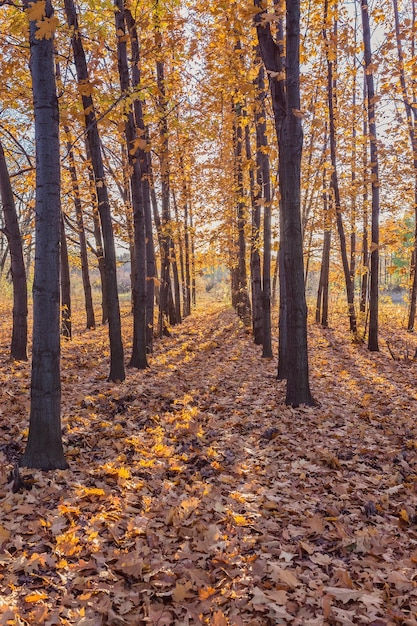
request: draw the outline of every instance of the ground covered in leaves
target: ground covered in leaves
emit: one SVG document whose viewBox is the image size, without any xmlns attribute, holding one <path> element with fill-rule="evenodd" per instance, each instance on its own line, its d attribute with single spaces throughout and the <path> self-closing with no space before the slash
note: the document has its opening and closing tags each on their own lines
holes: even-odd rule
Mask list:
<svg viewBox="0 0 417 626">
<path fill-rule="evenodd" d="M 29 365 L 7 361 L 8 329 L 1 331 L 0 387 L 0 624 L 99 626 L 188 625 L 236 626 L 366 624 L 377 626 L 417 623 L 417 390 L 417 364 L 411 360 L 417 340 L 400 332 L 382 331 L 398 361 L 393 360 L 383 339 L 380 353 L 369 353 L 364 345 L 351 343 L 346 330 L 310 328 L 311 385 L 318 407 L 294 409 L 284 406 L 285 383 L 276 381 L 276 360 L 265 360 L 231 310 L 219 305 L 197 312 L 156 345 L 150 368 L 144 372 L 129 369 L 124 384 L 108 384 L 107 330 L 77 331 L 74 340 L 64 345 L 62 362 L 64 443 L 70 470 L 45 473 L 22 469 L 25 488 L 13 493 L 12 468 L 26 441 L 29 405 Z M 130 315 L 123 316 L 126 338 L 130 333 Z"/>
</svg>

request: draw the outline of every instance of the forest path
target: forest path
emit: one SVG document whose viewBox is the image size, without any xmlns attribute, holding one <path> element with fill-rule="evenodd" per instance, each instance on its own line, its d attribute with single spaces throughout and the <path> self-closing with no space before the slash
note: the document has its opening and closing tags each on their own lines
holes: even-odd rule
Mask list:
<svg viewBox="0 0 417 626">
<path fill-rule="evenodd" d="M 45 473 L 23 470 L 24 478 L 34 484 L 31 490 L 13 494 L 7 479 L 12 455 L 22 448 L 27 431 L 29 365 L 2 361 L 1 424 L 5 444 L 2 448 L 0 543 L 0 625 L 19 616 L 29 624 L 93 626 L 210 624 L 264 626 L 286 623 L 295 625 L 416 623 L 417 603 L 414 578 L 417 559 L 417 502 L 416 363 L 393 362 L 386 350 L 370 354 L 363 345 L 351 344 L 343 330 L 310 328 L 311 386 L 319 407 L 293 409 L 284 405 L 285 383 L 276 381 L 276 360 L 265 360 L 231 309 L 218 305 L 201 308 L 157 344 L 148 371 L 128 370 L 126 381 L 118 385 L 107 383 L 106 328 L 81 333 L 63 346 L 62 370 L 64 443 L 70 470 Z M 126 314 L 123 319 L 127 350 L 131 320 Z"/>
</svg>

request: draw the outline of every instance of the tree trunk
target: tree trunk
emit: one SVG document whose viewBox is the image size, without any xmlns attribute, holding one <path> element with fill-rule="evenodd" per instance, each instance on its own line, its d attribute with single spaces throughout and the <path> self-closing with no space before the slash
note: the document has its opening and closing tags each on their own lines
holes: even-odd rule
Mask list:
<svg viewBox="0 0 417 626">
<path fill-rule="evenodd" d="M 257 32 L 263 58 L 267 72 L 275 72 L 274 76 L 270 75 L 270 85 L 279 150 L 279 179 L 282 207 L 282 234 L 281 239 L 286 302 L 286 335 L 288 348 L 286 362 L 287 378 L 286 401 L 287 405 L 298 406 L 302 404 L 311 405 L 315 403 L 311 395 L 309 383 L 307 336 L 307 312 L 304 283 L 304 269 L 300 207 L 300 178 L 303 137 L 300 114 L 299 50 L 300 44 L 300 0 L 287 0 L 286 49 L 286 91 L 284 91 L 283 69 L 279 46 L 274 41 L 272 37 L 269 22 L 262 23 L 261 19 L 262 11 L 257 17 Z M 260 0 L 255 0 L 255 5 L 260 6 Z"/>
<path fill-rule="evenodd" d="M 148 368 L 147 356 L 146 327 L 146 252 L 145 215 L 142 194 L 142 180 L 137 142 L 137 136 L 132 106 L 128 104 L 125 111 L 125 134 L 130 175 L 130 188 L 133 210 L 134 232 L 134 266 L 132 266 L 133 280 L 133 342 L 130 366 L 140 369 Z M 117 39 L 118 65 L 121 90 L 122 94 L 128 95 L 130 87 L 130 82 L 126 42 L 124 9 L 123 0 L 115 0 L 116 11 L 115 20 Z"/>
<path fill-rule="evenodd" d="M 407 327 L 408 331 L 413 331 L 414 327 L 416 312 L 417 288 L 417 273 L 416 269 L 417 249 L 417 139 L 415 127 L 415 118 L 413 114 L 413 99 L 409 97 L 406 83 L 404 63 L 404 54 L 401 40 L 398 7 L 398 0 L 392 0 L 394 12 L 396 41 L 399 64 L 400 82 L 402 98 L 405 110 L 406 120 L 412 154 L 414 182 L 414 199 L 413 197 L 414 209 L 415 228 L 414 237 L 414 247 L 412 256 L 411 269 L 412 282 L 410 292 L 410 306 Z M 413 1 L 413 12 L 415 16 L 414 0 Z"/>
<path fill-rule="evenodd" d="M 261 247 L 261 207 L 264 203 L 263 194 L 263 187 L 260 132 L 258 129 L 262 118 L 262 98 L 264 94 L 261 90 L 259 75 L 260 76 L 263 69 L 262 63 L 259 67 L 257 77 L 255 81 L 256 92 L 255 109 L 256 151 L 256 190 L 255 187 L 255 177 L 252 164 L 249 171 L 250 177 L 250 190 L 252 209 L 252 214 L 251 227 L 252 225 L 250 260 L 252 301 L 252 327 L 255 345 L 263 345 L 263 321 L 262 298 L 262 279 L 260 249 Z M 246 158 L 250 163 L 252 158 L 251 153 L 249 125 L 245 124 L 245 133 Z"/>
<path fill-rule="evenodd" d="M 324 172 L 323 179 L 323 200 L 324 228 L 323 245 L 322 258 L 316 309 L 316 322 L 321 324 L 324 328 L 328 328 L 328 306 L 329 284 L 330 251 L 331 247 L 331 225 L 329 201 L 328 195 L 326 191 L 326 178 Z"/>
<path fill-rule="evenodd" d="M 147 149 L 147 135 L 144 121 L 142 101 L 138 98 L 133 102 L 137 136 L 143 141 L 139 141 L 138 152 L 141 175 L 142 199 L 145 217 L 146 255 L 146 342 L 148 354 L 153 352 L 153 338 L 155 291 L 156 268 L 154 242 L 152 224 L 152 215 L 150 193 L 150 155 Z M 125 8 L 125 19 L 129 32 L 132 57 L 131 68 L 131 77 L 133 90 L 140 86 L 140 54 L 139 41 L 135 22 L 130 11 Z"/>
<path fill-rule="evenodd" d="M 87 158 L 87 168 L 89 183 L 89 188 L 91 199 L 93 227 L 93 231 L 95 243 L 95 247 L 89 246 L 90 250 L 96 256 L 100 276 L 101 290 L 101 301 L 102 317 L 101 322 L 104 326 L 108 321 L 108 304 L 106 272 L 102 233 L 101 228 L 96 189 L 88 141 L 85 142 Z"/>
<path fill-rule="evenodd" d="M 3 147 L 0 141 L 0 194 L 3 206 L 4 226 L 3 232 L 6 236 L 11 259 L 11 272 L 13 287 L 13 325 L 10 354 L 12 359 L 27 361 L 27 336 L 28 332 L 27 319 L 28 314 L 26 273 L 23 254 L 22 242 L 13 193 Z"/>
<path fill-rule="evenodd" d="M 170 238 L 170 263 L 172 270 L 173 279 L 172 281 L 174 302 L 175 320 L 170 323 L 176 324 L 181 323 L 181 306 L 180 289 L 180 285 L 178 269 L 174 240 L 172 236 Z"/>
<path fill-rule="evenodd" d="M 329 137 L 332 168 L 331 179 L 331 187 L 333 191 L 336 215 L 336 221 L 340 244 L 340 248 L 345 281 L 348 309 L 349 323 L 351 331 L 356 338 L 357 332 L 357 327 L 355 310 L 354 305 L 354 288 L 351 276 L 347 250 L 345 233 L 343 223 L 340 193 L 338 181 L 336 146 L 335 105 L 335 80 L 333 70 L 333 62 L 331 54 L 337 54 L 330 47 L 327 33 L 328 11 L 328 0 L 325 0 L 324 9 L 324 23 L 323 34 L 327 47 L 328 108 L 329 112 Z M 333 37 L 336 38 L 336 22 Z"/>
<path fill-rule="evenodd" d="M 178 246 L 180 266 L 180 270 L 181 290 L 182 296 L 183 312 L 185 312 L 186 298 L 185 269 L 184 252 L 184 246 L 183 239 L 181 231 L 181 225 L 180 221 L 178 205 L 176 200 L 176 196 L 174 191 L 172 191 L 172 197 L 173 201 L 175 218 L 178 235 Z M 179 312 L 181 318 L 181 309 Z M 181 157 L 179 158 L 180 162 L 181 162 Z"/>
<path fill-rule="evenodd" d="M 263 345 L 262 358 L 269 358 L 273 357 L 272 350 L 271 323 L 271 205 L 272 201 L 270 171 L 269 157 L 267 152 L 268 146 L 266 123 L 267 116 L 265 106 L 265 100 L 266 96 L 265 87 L 264 67 L 261 67 L 257 77 L 257 102 L 259 109 L 259 116 L 256 121 L 257 143 L 257 165 L 259 178 L 257 183 L 261 185 L 264 211 L 263 228 L 263 260 L 262 283 L 262 314 L 263 320 L 262 327 Z"/>
<path fill-rule="evenodd" d="M 33 335 L 30 420 L 28 442 L 21 461 L 22 466 L 48 470 L 68 467 L 63 453 L 60 410 L 61 393 L 60 370 L 60 301 L 59 278 L 60 223 L 61 219 L 60 190 L 59 114 L 55 80 L 53 39 L 37 38 L 37 31 L 44 20 L 48 20 L 54 15 L 50 0 L 46 0 L 43 19 L 30 22 L 30 65 L 34 105 L 36 158 L 36 195 L 35 218 L 36 241 L 35 254 L 35 270 L 33 288 Z M 25 6 L 29 7 L 29 2 L 25 0 Z"/>
<path fill-rule="evenodd" d="M 76 216 L 77 229 L 80 245 L 80 250 L 81 268 L 86 314 L 86 329 L 95 329 L 95 319 L 88 263 L 88 255 L 82 207 L 81 203 L 79 187 L 74 155 L 70 139 L 69 128 L 64 125 L 64 131 L 67 137 L 67 149 L 69 160 L 69 167 L 72 184 L 73 198 Z"/>
<path fill-rule="evenodd" d="M 371 266 L 369 312 L 368 350 L 373 351 L 379 351 L 378 338 L 379 275 L 379 212 L 380 214 L 378 159 L 375 101 L 375 93 L 372 69 L 372 62 L 371 39 L 369 17 L 369 9 L 367 0 L 362 0 L 361 9 L 362 15 L 364 50 L 365 72 L 367 91 L 368 122 L 370 153 L 370 162 L 372 197 L 372 212 L 371 233 L 372 237 L 371 248 Z"/>
<path fill-rule="evenodd" d="M 362 153 L 363 177 L 364 175 L 362 198 L 362 222 L 363 226 L 362 239 L 362 272 L 360 306 L 360 311 L 365 314 L 368 301 L 369 275 L 369 240 L 368 242 L 369 232 L 368 205 L 369 204 L 368 193 L 368 184 L 366 179 L 367 163 L 367 149 L 365 139 L 368 136 L 366 111 L 364 109 L 363 114 L 363 137 L 364 139 Z M 364 75 L 364 96 L 363 100 L 365 106 L 366 94 L 366 78 Z"/>
<path fill-rule="evenodd" d="M 191 253 L 191 302 L 193 306 L 196 306 L 196 280 L 195 257 L 195 245 L 194 222 L 194 217 L 192 205 L 190 202 L 189 209 L 190 231 Z"/>
<path fill-rule="evenodd" d="M 80 34 L 78 21 L 73 0 L 64 0 L 67 22 L 72 31 L 71 41 L 79 86 L 84 111 L 87 137 L 94 176 L 104 245 L 104 259 L 106 274 L 107 298 L 109 329 L 110 357 L 110 366 L 109 381 L 124 381 L 125 375 L 124 360 L 116 270 L 116 255 L 114 237 L 108 192 L 105 180 L 102 153 L 94 104 L 91 94 L 92 88 L 90 84 L 85 54 Z"/>
<path fill-rule="evenodd" d="M 160 154 L 161 189 L 162 204 L 160 238 L 161 273 L 159 303 L 158 333 L 161 338 L 166 331 L 166 321 L 169 316 L 170 268 L 171 234 L 170 201 L 169 141 L 168 125 L 167 118 L 167 107 L 165 83 L 165 70 L 163 60 L 158 60 L 156 64 L 158 92 L 159 126 L 159 131 L 161 143 Z M 155 41 L 160 59 L 162 52 L 162 38 L 158 24 L 155 30 Z"/>
<path fill-rule="evenodd" d="M 246 220 L 246 209 L 244 200 L 243 167 L 243 141 L 242 118 L 242 111 L 240 103 L 234 103 L 235 119 L 235 161 L 236 181 L 237 203 L 237 227 L 238 239 L 237 243 L 238 255 L 238 286 L 237 309 L 238 314 L 245 326 L 250 326 L 251 314 L 250 305 L 247 287 L 246 252 L 246 238 L 245 234 Z"/>
<path fill-rule="evenodd" d="M 186 175 L 183 156 L 181 153 L 180 158 L 180 169 L 182 181 L 183 224 L 184 234 L 184 275 L 183 308 L 183 317 L 188 317 L 191 313 L 191 284 L 190 261 L 190 245 L 189 222 L 188 212 L 189 200 L 189 187 Z"/>
<path fill-rule="evenodd" d="M 60 252 L 61 276 L 61 332 L 62 336 L 70 340 L 72 336 L 71 309 L 70 271 L 69 265 L 68 250 L 65 231 L 65 227 L 63 215 L 61 215 L 60 233 L 61 237 Z"/>
</svg>

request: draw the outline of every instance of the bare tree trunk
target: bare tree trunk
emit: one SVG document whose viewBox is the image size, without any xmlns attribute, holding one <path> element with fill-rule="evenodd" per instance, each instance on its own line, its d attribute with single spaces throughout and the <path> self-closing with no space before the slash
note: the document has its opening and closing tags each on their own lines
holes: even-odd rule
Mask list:
<svg viewBox="0 0 417 626">
<path fill-rule="evenodd" d="M 249 164 L 249 174 L 251 205 L 252 208 L 251 231 L 250 269 L 252 302 L 252 329 L 254 337 L 254 343 L 261 346 L 263 342 L 262 288 L 261 263 L 260 251 L 261 243 L 260 239 L 261 229 L 261 221 L 262 189 L 261 176 L 258 163 L 256 165 L 256 181 L 257 187 L 255 190 L 255 177 L 252 162 L 252 152 L 250 142 L 250 135 L 249 124 L 245 124 L 245 143 L 246 159 Z M 255 128 L 257 125 L 257 119 L 261 116 L 255 104 Z M 258 148 L 256 157 L 258 162 Z"/>
<path fill-rule="evenodd" d="M 235 121 L 235 135 L 234 139 L 235 155 L 235 162 L 237 201 L 237 232 L 238 238 L 237 242 L 238 258 L 238 283 L 237 312 L 246 327 L 250 325 L 251 315 L 250 305 L 247 287 L 246 252 L 246 238 L 245 234 L 246 220 L 246 207 L 243 199 L 244 195 L 243 170 L 243 140 L 242 117 L 242 109 L 240 103 L 234 103 Z"/>
<path fill-rule="evenodd" d="M 169 135 L 168 128 L 164 62 L 161 60 L 162 56 L 162 37 L 157 24 L 155 31 L 155 41 L 158 52 L 158 59 L 156 65 L 158 90 L 159 127 L 160 138 L 161 142 L 160 159 L 161 185 L 162 208 L 161 217 L 160 240 L 161 273 L 160 284 L 158 329 L 158 333 L 161 338 L 166 331 L 166 318 L 169 318 L 170 266 L 171 237 L 170 196 L 170 190 Z"/>
<path fill-rule="evenodd" d="M 331 186 L 334 196 L 336 215 L 336 220 L 340 243 L 340 248 L 345 281 L 347 298 L 349 322 L 351 332 L 356 338 L 357 330 L 356 317 L 354 303 L 354 288 L 351 276 L 347 252 L 346 240 L 343 223 L 340 194 L 338 180 L 336 148 L 335 105 L 335 82 L 333 70 L 333 61 L 330 55 L 331 50 L 328 44 L 327 52 L 328 103 L 329 113 L 329 137 L 332 167 L 331 180 Z M 323 35 L 327 44 L 328 42 L 327 28 L 328 16 L 328 0 L 325 0 L 324 9 L 324 24 Z M 332 37 L 335 37 L 337 32 L 334 32 Z M 336 21 L 335 23 L 335 31 L 336 31 Z"/>
<path fill-rule="evenodd" d="M 10 249 L 11 265 L 11 272 L 13 287 L 13 323 L 10 354 L 12 359 L 27 361 L 27 341 L 28 329 L 27 318 L 28 314 L 26 273 L 23 253 L 22 242 L 14 198 L 3 147 L 0 141 L 0 194 L 3 206 L 4 224 L 3 232 L 6 236 L 8 244 L 5 252 L 4 259 Z"/>
<path fill-rule="evenodd" d="M 324 328 L 328 328 L 328 305 L 329 283 L 330 252 L 331 244 L 331 224 L 329 200 L 326 190 L 326 178 L 324 170 L 323 179 L 323 203 L 324 225 L 324 232 L 322 258 L 316 309 L 316 322 L 321 324 Z"/>
<path fill-rule="evenodd" d="M 300 0 L 287 0 L 286 45 L 286 90 L 284 90 L 283 70 L 281 50 L 272 37 L 269 22 L 262 22 L 262 11 L 257 16 L 257 32 L 262 55 L 267 72 L 272 72 L 275 76 L 270 75 L 270 85 L 279 150 L 279 179 L 282 207 L 282 233 L 281 240 L 285 286 L 287 351 L 285 368 L 287 377 L 286 404 L 294 406 L 302 404 L 311 405 L 315 403 L 311 395 L 309 383 L 307 336 L 307 312 L 304 282 L 304 269 L 300 204 L 300 179 L 303 138 L 300 114 L 300 61 L 299 57 L 300 37 Z M 260 7 L 260 0 L 255 0 L 255 5 Z"/>
<path fill-rule="evenodd" d="M 414 243 L 414 247 L 412 256 L 411 269 L 412 282 L 410 292 L 410 305 L 407 329 L 411 332 L 414 328 L 416 312 L 417 288 L 417 274 L 416 270 L 417 250 L 417 139 L 415 125 L 415 115 L 413 115 L 413 105 L 415 106 L 414 99 L 410 98 L 407 88 L 406 81 L 404 63 L 404 54 L 401 41 L 399 16 L 398 11 L 398 0 L 392 0 L 394 12 L 396 41 L 399 64 L 400 82 L 403 104 L 404 104 L 407 126 L 412 153 L 414 182 L 414 216 L 415 222 Z M 415 8 L 413 0 L 413 15 L 415 20 Z"/>
<path fill-rule="evenodd" d="M 379 351 L 378 336 L 379 279 L 379 215 L 380 211 L 378 157 L 374 83 L 372 68 L 372 62 L 371 39 L 369 17 L 369 9 L 367 0 L 362 0 L 361 8 L 362 16 L 364 49 L 365 75 L 367 90 L 368 123 L 370 152 L 370 162 L 372 197 L 372 214 L 371 233 L 372 237 L 371 250 L 371 271 L 370 288 L 368 349 L 372 351 Z"/>
<path fill-rule="evenodd" d="M 368 160 L 366 142 L 363 143 L 362 158 L 362 167 L 364 179 L 363 181 L 362 204 L 362 222 L 363 226 L 362 239 L 362 275 L 361 286 L 360 309 L 361 312 L 365 313 L 366 311 L 368 300 L 369 276 L 369 240 L 368 242 L 369 233 L 368 204 L 369 204 L 368 193 L 368 185 L 366 173 Z M 367 125 L 367 119 L 366 112 L 364 109 L 363 116 L 363 137 L 366 138 L 368 134 Z M 364 75 L 364 95 L 363 99 L 365 107 L 366 93 L 366 78 Z"/>
<path fill-rule="evenodd" d="M 189 208 L 190 230 L 191 252 L 191 301 L 193 306 L 196 306 L 196 280 L 195 257 L 195 244 L 194 221 L 194 217 L 192 204 L 190 202 Z"/>
<path fill-rule="evenodd" d="M 117 285 L 115 245 L 108 191 L 105 180 L 102 154 L 94 103 L 91 94 L 91 90 L 85 54 L 80 34 L 77 16 L 73 0 L 64 0 L 65 9 L 68 25 L 72 30 L 71 41 L 76 69 L 78 82 L 81 88 L 81 95 L 85 118 L 87 138 L 94 175 L 104 246 L 104 259 L 106 274 L 107 298 L 109 329 L 110 357 L 110 366 L 109 381 L 124 381 L 125 375 L 123 345 L 122 341 L 120 312 Z"/>
<path fill-rule="evenodd" d="M 134 233 L 134 263 L 132 267 L 133 279 L 133 338 L 132 353 L 129 365 L 141 369 L 147 369 L 146 312 L 147 299 L 146 286 L 146 245 L 144 205 L 142 195 L 142 179 L 140 167 L 140 157 L 136 146 L 137 136 L 132 106 L 128 104 L 125 113 L 125 134 L 130 177 L 130 189 L 133 211 Z M 115 0 L 116 11 L 115 20 L 117 39 L 118 66 L 121 90 L 122 94 L 128 95 L 130 87 L 130 82 L 125 31 L 125 21 L 123 0 Z"/>
<path fill-rule="evenodd" d="M 265 97 L 266 99 L 264 68 L 262 67 L 259 71 L 257 78 L 258 84 L 258 101 L 260 117 L 257 120 L 257 163 L 259 179 L 258 182 L 262 188 L 262 196 L 264 200 L 263 229 L 263 257 L 262 280 L 262 306 L 263 322 L 262 341 L 263 347 L 262 358 L 272 358 L 271 315 L 271 207 L 272 200 L 269 155 L 267 151 L 268 145 L 266 123 L 267 115 L 265 107 Z"/>
<path fill-rule="evenodd" d="M 60 224 L 61 218 L 60 188 L 59 112 L 54 69 L 53 39 L 37 38 L 37 31 L 43 21 L 52 18 L 53 12 L 50 0 L 46 0 L 43 19 L 30 22 L 30 64 L 34 105 L 36 160 L 36 195 L 35 218 L 36 239 L 33 293 L 33 335 L 30 420 L 28 440 L 21 462 L 22 466 L 46 470 L 67 468 L 63 452 L 61 426 L 60 335 L 60 304 L 59 277 Z M 25 0 L 25 6 L 29 7 L 29 2 Z"/>
<path fill-rule="evenodd" d="M 154 312 L 156 268 L 154 242 L 152 223 L 152 215 L 150 193 L 150 154 L 146 149 L 147 139 L 142 102 L 140 98 L 136 98 L 134 102 L 134 111 L 137 135 L 140 140 L 138 150 L 141 174 L 142 196 L 145 218 L 146 256 L 146 333 L 147 352 L 152 353 L 153 349 Z M 132 85 L 134 89 L 140 87 L 140 52 L 138 35 L 134 19 L 130 11 L 125 8 L 125 18 L 129 32 L 132 56 L 131 73 Z"/>
<path fill-rule="evenodd" d="M 63 215 L 61 215 L 61 220 L 60 232 L 61 236 L 60 251 L 61 277 L 61 335 L 67 339 L 71 339 L 72 335 L 71 308 L 70 270 L 69 265 L 68 250 Z"/>
<path fill-rule="evenodd" d="M 64 131 L 67 137 L 67 149 L 69 160 L 69 167 L 72 184 L 73 198 L 75 208 L 77 228 L 80 245 L 80 249 L 81 269 L 85 302 L 86 318 L 86 325 L 87 329 L 95 329 L 95 319 L 88 263 L 88 255 L 86 238 L 84 225 L 83 212 L 80 197 L 80 193 L 74 155 L 70 140 L 69 128 L 64 125 Z"/>
</svg>

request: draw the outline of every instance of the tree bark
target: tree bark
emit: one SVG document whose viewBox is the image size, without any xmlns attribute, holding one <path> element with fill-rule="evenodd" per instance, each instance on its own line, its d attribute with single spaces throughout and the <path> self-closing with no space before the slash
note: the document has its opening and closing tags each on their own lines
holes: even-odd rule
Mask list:
<svg viewBox="0 0 417 626">
<path fill-rule="evenodd" d="M 234 143 L 235 153 L 235 170 L 237 201 L 236 205 L 237 221 L 237 233 L 238 237 L 237 241 L 238 261 L 238 288 L 236 309 L 238 314 L 245 326 L 249 326 L 251 321 L 251 315 L 250 304 L 247 287 L 246 252 L 246 238 L 245 234 L 246 220 L 246 209 L 244 199 L 243 166 L 243 140 L 242 117 L 242 105 L 239 103 L 234 103 L 235 123 Z"/>
<path fill-rule="evenodd" d="M 414 209 L 415 228 L 414 237 L 414 247 L 412 256 L 411 269 L 412 282 L 410 290 L 410 306 L 407 327 L 408 331 L 413 331 L 415 322 L 417 294 L 417 273 L 416 269 L 417 251 L 417 138 L 415 124 L 415 117 L 413 114 L 413 101 L 409 96 L 406 81 L 404 63 L 404 55 L 400 33 L 400 26 L 397 0 L 392 0 L 394 12 L 396 41 L 399 65 L 400 83 L 402 98 L 405 110 L 406 121 L 412 153 L 413 170 L 414 180 L 414 195 L 413 199 Z M 413 13 L 415 17 L 414 0 L 413 2 Z"/>
<path fill-rule="evenodd" d="M 88 253 L 81 200 L 74 154 L 70 139 L 69 128 L 64 125 L 64 131 L 67 137 L 67 149 L 69 161 L 69 167 L 72 184 L 73 198 L 75 210 L 78 236 L 80 245 L 80 257 L 86 316 L 86 329 L 95 329 L 95 317 L 92 296 L 91 284 L 90 280 L 88 262 Z"/>
<path fill-rule="evenodd" d="M 35 248 L 35 268 L 33 288 L 33 333 L 30 422 L 27 446 L 21 460 L 21 466 L 48 470 L 68 467 L 63 454 L 60 409 L 61 393 L 60 370 L 60 290 L 59 285 L 60 223 L 61 219 L 60 186 L 59 116 L 54 69 L 54 58 L 53 39 L 36 38 L 39 22 L 52 17 L 53 11 L 50 0 L 46 0 L 44 15 L 41 20 L 30 21 L 30 64 L 34 105 L 36 160 L 36 195 L 35 218 L 36 241 Z M 29 2 L 25 0 L 25 6 L 29 7 Z"/>
<path fill-rule="evenodd" d="M 328 194 L 326 190 L 326 177 L 324 172 L 323 177 L 323 204 L 324 226 L 323 246 L 321 267 L 320 274 L 316 310 L 316 323 L 320 323 L 324 328 L 328 328 L 328 306 L 329 284 L 330 251 L 331 247 L 331 225 L 329 201 Z"/>
<path fill-rule="evenodd" d="M 370 154 L 370 162 L 372 197 L 371 246 L 371 264 L 369 311 L 369 321 L 368 350 L 373 351 L 379 351 L 378 338 L 379 280 L 379 215 L 380 211 L 379 188 L 379 175 L 375 102 L 375 94 L 373 74 L 371 65 L 372 61 L 371 38 L 370 30 L 369 9 L 367 0 L 363 0 L 361 5 L 363 32 L 365 73 L 367 92 L 368 123 Z"/>
<path fill-rule="evenodd" d="M 71 308 L 70 270 L 69 265 L 68 249 L 65 231 L 65 226 L 63 216 L 61 214 L 61 220 L 60 231 L 61 235 L 60 252 L 61 276 L 61 333 L 64 338 L 71 339 L 72 335 Z"/>
<path fill-rule="evenodd" d="M 109 328 L 110 358 L 110 366 L 109 381 L 123 381 L 125 377 L 124 357 L 121 330 L 121 324 L 116 271 L 116 255 L 111 213 L 108 192 L 105 180 L 102 154 L 94 103 L 91 93 L 92 89 L 89 78 L 85 54 L 80 34 L 78 21 L 73 0 L 63 0 L 68 24 L 72 31 L 71 41 L 78 82 L 85 116 L 86 133 L 94 176 L 104 245 L 104 256 Z"/>
<path fill-rule="evenodd" d="M 325 0 L 324 9 L 324 21 L 323 36 L 327 46 L 327 73 L 329 124 L 329 138 L 332 168 L 331 179 L 331 186 L 333 193 L 336 215 L 336 221 L 340 244 L 340 248 L 345 281 L 348 309 L 349 323 L 352 334 L 356 337 L 357 333 L 357 327 L 354 303 L 354 288 L 348 258 L 345 233 L 343 223 L 340 193 L 338 179 L 336 148 L 335 100 L 335 83 L 331 53 L 335 54 L 335 50 L 331 50 L 329 39 L 327 33 L 328 11 L 328 0 Z M 333 33 L 334 38 L 337 33 Z"/>
<path fill-rule="evenodd" d="M 165 82 L 165 68 L 162 60 L 162 37 L 157 23 L 155 31 L 155 41 L 158 52 L 159 58 L 156 63 L 158 93 L 159 125 L 159 131 L 161 143 L 160 156 L 161 188 L 162 207 L 161 216 L 160 239 L 161 272 L 159 300 L 158 334 L 161 338 L 166 331 L 166 323 L 170 316 L 170 309 L 169 304 L 171 287 L 170 280 L 171 225 L 170 208 L 170 186 L 169 139 L 167 115 L 168 115 Z"/>
<path fill-rule="evenodd" d="M 22 242 L 14 198 L 3 147 L 0 141 L 0 194 L 3 206 L 4 224 L 3 232 L 6 236 L 11 260 L 11 272 L 13 287 L 13 323 L 10 354 L 12 359 L 27 361 L 27 339 L 28 329 L 27 318 L 28 314 L 26 273 L 23 254 Z"/>
<path fill-rule="evenodd" d="M 264 68 L 261 66 L 257 78 L 257 102 L 259 109 L 259 116 L 256 123 L 257 143 L 257 159 L 258 183 L 262 187 L 263 207 L 264 211 L 263 216 L 263 257 L 262 280 L 262 343 L 263 347 L 262 354 L 262 358 L 272 358 L 271 313 L 271 206 L 272 200 L 269 156 L 267 151 L 268 145 L 266 122 L 267 116 L 265 106 L 265 99 L 266 95 L 265 84 Z"/>
<path fill-rule="evenodd" d="M 134 100 L 134 110 L 136 129 L 139 140 L 138 153 L 141 175 L 142 199 L 145 217 L 146 257 L 146 337 L 147 353 L 153 353 L 153 346 L 154 312 L 156 268 L 153 230 L 152 225 L 152 214 L 150 192 L 150 155 L 147 144 L 147 135 L 144 120 L 143 108 L 141 99 L 139 97 Z M 135 22 L 130 11 L 125 8 L 125 19 L 129 32 L 132 58 L 131 71 L 132 89 L 140 89 L 140 52 L 139 41 Z"/>
<path fill-rule="evenodd" d="M 134 264 L 132 268 L 133 276 L 133 342 L 130 366 L 140 369 L 147 369 L 146 312 L 147 299 L 146 286 L 146 253 L 145 214 L 142 193 L 142 181 L 135 123 L 132 106 L 128 104 L 125 113 L 125 134 L 130 175 L 130 188 L 133 210 L 134 232 Z M 128 95 L 130 88 L 130 82 L 125 32 L 124 0 L 115 0 L 116 11 L 115 20 L 117 39 L 118 65 L 121 90 L 122 94 Z"/>
<path fill-rule="evenodd" d="M 307 329 L 307 310 L 305 296 L 301 217 L 300 212 L 301 161 L 303 141 L 300 106 L 300 61 L 299 57 L 300 37 L 300 0 L 287 0 L 286 7 L 287 14 L 286 27 L 286 65 L 285 69 L 286 89 L 284 90 L 283 69 L 281 51 L 272 37 L 269 22 L 262 23 L 262 10 L 257 17 L 257 32 L 262 56 L 269 78 L 279 151 L 279 179 L 282 208 L 281 239 L 286 297 L 286 324 L 287 346 L 286 369 L 287 379 L 286 404 L 294 406 L 315 404 L 310 392 L 308 364 Z M 255 5 L 260 7 L 260 0 L 255 0 Z"/>
</svg>

